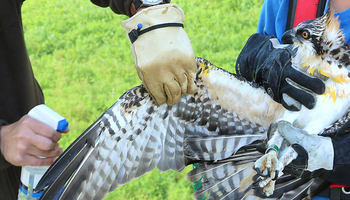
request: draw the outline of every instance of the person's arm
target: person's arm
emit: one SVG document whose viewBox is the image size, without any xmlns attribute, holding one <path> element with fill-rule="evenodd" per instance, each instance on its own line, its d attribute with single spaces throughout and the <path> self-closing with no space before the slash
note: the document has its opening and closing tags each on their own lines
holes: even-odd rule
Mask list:
<svg viewBox="0 0 350 200">
<path fill-rule="evenodd" d="M 282 0 L 278 1 L 272 0 L 265 0 L 261 11 L 257 27 L 257 33 L 259 33 L 265 35 L 270 35 L 276 37 L 281 43 L 281 39 L 283 34 L 286 30 L 287 17 L 288 15 L 289 1 L 287 0 Z"/>
<path fill-rule="evenodd" d="M 58 142 L 61 137 L 61 132 L 56 131 L 48 125 L 26 115 L 18 121 L 12 124 L 4 125 L 4 120 L 0 130 L 0 170 L 9 167 L 10 165 L 21 166 L 27 165 L 34 166 L 38 166 L 51 165 L 57 157 L 62 153 L 62 149 L 59 147 Z M 41 159 L 37 156 L 46 157 Z M 68 130 L 64 132 L 70 131 Z"/>
<path fill-rule="evenodd" d="M 91 2 L 98 6 L 103 7 L 110 7 L 112 11 L 116 13 L 117 14 L 122 14 L 131 17 L 132 15 L 130 8 L 131 4 L 134 0 L 91 0 Z M 170 0 L 166 0 L 167 3 L 170 3 Z"/>
<path fill-rule="evenodd" d="M 350 186 L 350 152 L 350 134 L 345 134 L 332 138 L 332 142 L 334 150 L 334 154 L 333 169 L 330 173 L 327 179 L 328 181 L 333 182 L 338 184 Z"/>
</svg>

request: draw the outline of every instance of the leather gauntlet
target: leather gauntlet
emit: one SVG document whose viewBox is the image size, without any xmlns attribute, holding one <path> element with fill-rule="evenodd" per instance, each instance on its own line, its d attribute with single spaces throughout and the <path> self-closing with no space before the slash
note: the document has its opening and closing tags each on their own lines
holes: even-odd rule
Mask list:
<svg viewBox="0 0 350 200">
<path fill-rule="evenodd" d="M 142 81 L 144 86 L 154 98 L 159 105 L 166 103 L 169 105 L 173 105 L 179 102 L 181 95 L 189 93 L 195 93 L 197 90 L 195 80 L 197 69 L 195 58 L 191 43 L 186 32 L 183 30 L 183 23 L 185 19 L 184 13 L 180 7 L 174 4 L 165 4 L 154 6 L 144 9 L 136 14 L 131 18 L 122 22 L 128 36 L 136 69 L 139 77 Z"/>
</svg>

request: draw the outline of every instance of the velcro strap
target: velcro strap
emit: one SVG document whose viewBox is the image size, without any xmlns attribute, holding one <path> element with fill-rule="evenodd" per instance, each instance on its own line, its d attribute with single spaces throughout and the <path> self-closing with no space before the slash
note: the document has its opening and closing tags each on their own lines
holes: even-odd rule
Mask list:
<svg viewBox="0 0 350 200">
<path fill-rule="evenodd" d="M 180 27 L 184 28 L 184 25 L 181 23 L 163 23 L 165 24 L 160 24 L 149 27 L 143 30 L 141 30 L 142 26 L 143 25 L 139 24 L 138 29 L 134 29 L 128 34 L 130 39 L 131 43 L 134 43 L 140 35 L 141 35 L 150 31 L 161 28 L 170 27 Z"/>
</svg>

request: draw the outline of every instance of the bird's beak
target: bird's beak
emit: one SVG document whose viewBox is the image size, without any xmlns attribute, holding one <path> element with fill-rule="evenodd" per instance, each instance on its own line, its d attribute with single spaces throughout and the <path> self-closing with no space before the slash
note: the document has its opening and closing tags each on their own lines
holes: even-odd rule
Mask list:
<svg viewBox="0 0 350 200">
<path fill-rule="evenodd" d="M 294 35 L 292 30 L 289 30 L 285 32 L 282 37 L 282 42 L 285 44 L 293 44 Z"/>
</svg>

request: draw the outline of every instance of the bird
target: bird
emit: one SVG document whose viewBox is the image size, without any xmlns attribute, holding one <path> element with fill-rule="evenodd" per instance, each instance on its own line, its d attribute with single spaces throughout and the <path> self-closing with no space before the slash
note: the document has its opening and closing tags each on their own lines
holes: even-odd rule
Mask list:
<svg viewBox="0 0 350 200">
<path fill-rule="evenodd" d="M 238 75 L 217 67 L 204 58 L 196 58 L 197 65 L 196 84 L 199 90 L 195 93 L 182 96 L 179 103 L 173 106 L 158 105 L 142 84 L 127 91 L 65 150 L 50 167 L 36 186 L 35 190 L 43 192 L 41 199 L 102 199 L 105 195 L 132 180 L 140 177 L 156 168 L 163 172 L 168 170 L 181 171 L 187 166 L 197 163 L 197 167 L 187 173 L 187 179 L 192 182 L 199 182 L 201 185 L 192 196 L 196 199 L 262 199 L 266 197 L 263 190 L 255 185 L 260 174 L 254 169 L 256 161 L 264 156 L 270 125 L 284 118 L 288 112 L 283 106 L 272 99 L 261 86 Z M 309 32 L 308 38 L 300 39 L 299 43 L 295 42 L 299 52 L 303 52 L 307 57 L 297 53 L 293 59 L 294 65 L 300 64 L 301 70 L 327 81 L 332 80 L 341 85 L 348 85 L 348 76 L 336 76 L 325 69 L 313 69 L 311 57 L 323 60 L 332 67 L 335 65 L 337 69 L 347 70 L 348 62 L 344 57 L 348 52 L 342 37 L 338 38 L 341 32 L 335 23 L 332 15 L 327 13 L 320 18 L 305 22 L 304 26 L 300 26 L 293 30 L 303 28 Z M 274 191 L 270 198 L 289 199 L 314 196 L 325 183 L 322 179 L 314 178 L 302 179 L 286 173 L 276 179 Z M 319 134 L 336 131 L 349 114 L 343 113 L 331 122 L 318 125 L 317 130 Z M 347 98 L 347 93 L 338 93 L 338 88 L 334 86 L 318 99 L 325 98 L 332 102 L 332 106 L 343 98 Z M 305 124 L 295 124 L 303 128 Z M 335 29 L 336 35 L 330 35 Z M 294 36 L 299 37 L 298 30 Z M 305 36 L 301 31 L 301 37 Z"/>
<path fill-rule="evenodd" d="M 326 89 L 325 93 L 322 95 L 315 96 L 316 102 L 314 108 L 311 110 L 303 106 L 298 112 L 287 111 L 275 122 L 273 127 L 277 127 L 280 124 L 288 123 L 311 134 L 318 134 L 345 115 L 350 106 L 350 85 L 349 70 L 350 68 L 349 45 L 345 44 L 345 38 L 340 28 L 340 23 L 338 19 L 331 10 L 329 10 L 321 17 L 300 23 L 297 27 L 287 32 L 283 35 L 282 40 L 288 40 L 293 42 L 293 45 L 297 52 L 295 56 L 292 60 L 293 67 L 311 76 L 316 77 L 324 81 Z M 271 195 L 273 191 L 274 183 L 271 179 L 271 173 L 274 173 L 274 180 L 284 168 L 287 165 L 299 155 L 290 145 L 286 149 L 283 145 L 284 140 L 278 128 L 271 128 L 268 134 L 271 138 L 268 142 L 269 146 L 277 146 L 277 149 L 283 147 L 285 152 L 278 156 L 278 151 L 269 151 L 267 154 L 257 161 L 255 166 L 259 174 L 263 177 L 267 176 L 266 181 L 262 186 L 266 185 L 265 189 L 267 196 Z M 328 169 L 329 166 L 315 166 L 308 164 L 308 170 L 315 171 L 321 168 Z M 264 169 L 266 173 L 261 173 Z M 320 116 L 328 116 L 326 117 L 318 117 Z"/>
</svg>

